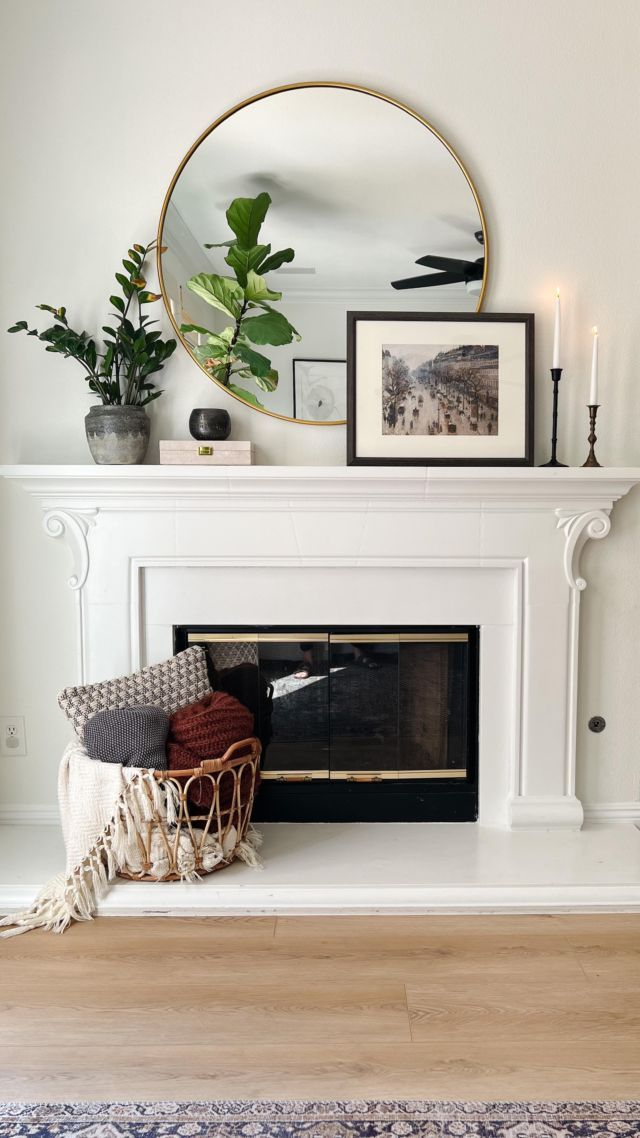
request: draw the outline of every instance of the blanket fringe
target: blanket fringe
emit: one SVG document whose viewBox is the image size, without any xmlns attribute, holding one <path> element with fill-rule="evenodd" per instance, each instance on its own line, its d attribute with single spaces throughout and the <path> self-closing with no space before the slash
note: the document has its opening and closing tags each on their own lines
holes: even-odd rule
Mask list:
<svg viewBox="0 0 640 1138">
<path fill-rule="evenodd" d="M 160 818 L 173 826 L 179 817 L 179 789 L 168 781 L 160 786 L 151 773 L 141 771 L 125 787 L 117 800 L 112 818 L 99 838 L 70 875 L 59 874 L 47 883 L 29 909 L 0 919 L 0 924 L 6 931 L 0 932 L 0 938 L 9 938 L 40 927 L 61 935 L 73 921 L 92 921 L 100 902 L 120 869 L 127 867 L 137 846 L 137 834 L 142 825 Z M 246 864 L 254 868 L 263 868 L 258 852 L 262 842 L 262 834 L 250 825 L 244 839 L 236 845 L 235 855 Z M 192 857 L 185 851 L 180 867 L 183 880 L 191 882 L 199 880 Z M 210 852 L 210 868 L 224 856 L 220 846 Z"/>
<path fill-rule="evenodd" d="M 148 821 L 153 819 L 152 805 L 160 804 L 158 812 L 162 817 L 161 796 L 154 792 L 159 785 L 153 777 L 141 772 L 126 785 L 116 802 L 113 817 L 94 845 L 70 875 L 60 874 L 47 883 L 30 908 L 18 914 L 11 914 L 0 920 L 0 925 L 8 930 L 0 933 L 1 938 L 8 938 L 36 928 L 42 928 L 58 933 L 63 933 L 72 921 L 92 920 L 100 900 L 105 894 L 120 868 L 126 864 L 128 851 L 135 842 L 138 827 L 148 813 Z M 144 789 L 145 778 L 153 789 L 151 799 Z"/>
</svg>

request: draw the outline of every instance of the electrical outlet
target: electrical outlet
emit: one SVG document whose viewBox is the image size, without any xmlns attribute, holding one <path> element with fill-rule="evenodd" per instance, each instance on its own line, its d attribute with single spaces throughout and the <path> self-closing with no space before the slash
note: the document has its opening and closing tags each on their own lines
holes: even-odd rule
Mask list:
<svg viewBox="0 0 640 1138">
<path fill-rule="evenodd" d="M 23 716 L 0 716 L 0 754 L 8 757 L 17 756 L 26 756 L 26 751 L 25 721 Z"/>
</svg>

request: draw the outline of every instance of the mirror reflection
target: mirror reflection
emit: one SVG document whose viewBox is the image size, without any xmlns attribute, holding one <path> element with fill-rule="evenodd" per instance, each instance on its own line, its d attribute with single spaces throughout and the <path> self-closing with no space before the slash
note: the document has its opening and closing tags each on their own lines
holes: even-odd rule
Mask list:
<svg viewBox="0 0 640 1138">
<path fill-rule="evenodd" d="M 484 221 L 477 195 L 465 170 L 444 141 L 420 117 L 380 95 L 348 87 L 312 84 L 269 92 L 231 111 L 211 127 L 187 155 L 170 186 L 161 218 L 159 267 L 163 295 L 181 339 L 210 377 L 257 409 L 297 421 L 331 424 L 346 419 L 346 311 L 474 311 L 480 306 L 486 278 Z"/>
</svg>

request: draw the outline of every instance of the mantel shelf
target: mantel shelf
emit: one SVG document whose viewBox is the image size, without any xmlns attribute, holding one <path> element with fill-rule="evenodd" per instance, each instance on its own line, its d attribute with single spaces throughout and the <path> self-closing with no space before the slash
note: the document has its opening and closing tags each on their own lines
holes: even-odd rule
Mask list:
<svg viewBox="0 0 640 1138">
<path fill-rule="evenodd" d="M 102 507 L 129 502 L 178 505 L 181 499 L 212 501 L 250 499 L 331 501 L 337 504 L 375 502 L 446 504 L 455 507 L 522 503 L 523 508 L 543 508 L 587 503 L 594 508 L 609 508 L 640 481 L 640 468 L 446 467 L 417 468 L 413 467 L 267 466 L 230 467 L 192 466 L 0 465 L 0 476 L 18 483 L 44 505 L 82 504 Z"/>
</svg>

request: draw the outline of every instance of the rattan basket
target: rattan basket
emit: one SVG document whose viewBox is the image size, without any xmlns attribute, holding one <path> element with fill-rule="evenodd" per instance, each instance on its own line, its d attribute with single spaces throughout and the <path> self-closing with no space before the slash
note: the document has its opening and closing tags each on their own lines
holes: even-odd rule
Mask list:
<svg viewBox="0 0 640 1138">
<path fill-rule="evenodd" d="M 187 770 L 153 771 L 155 778 L 161 783 L 171 782 L 176 789 L 179 802 L 176 823 L 170 825 L 154 806 L 151 790 L 144 786 L 149 799 L 151 819 L 143 823 L 136 832 L 141 868 L 137 873 L 125 868 L 119 869 L 118 876 L 137 881 L 176 881 L 185 877 L 179 868 L 178 857 L 184 855 L 185 843 L 193 854 L 196 873 L 200 876 L 225 867 L 236 858 L 238 845 L 246 839 L 256 791 L 259 784 L 259 768 L 261 745 L 258 739 L 250 738 L 232 745 L 220 759 L 204 761 L 198 768 Z M 188 796 L 198 780 L 208 781 L 212 788 L 212 800 L 209 808 L 198 814 Z M 169 869 L 160 877 L 152 874 L 151 842 L 162 844 L 165 863 Z M 211 838 L 216 839 L 223 851 L 223 858 L 211 868 L 205 868 L 203 857 Z"/>
</svg>

